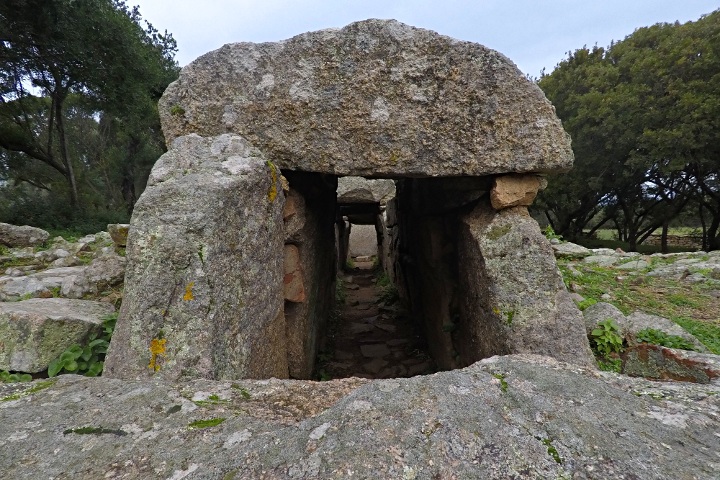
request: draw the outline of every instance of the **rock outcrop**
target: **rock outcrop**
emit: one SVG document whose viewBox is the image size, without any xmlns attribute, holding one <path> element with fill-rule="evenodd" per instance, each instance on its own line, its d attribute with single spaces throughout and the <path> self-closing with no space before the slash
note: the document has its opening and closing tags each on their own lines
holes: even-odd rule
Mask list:
<svg viewBox="0 0 720 480">
<path fill-rule="evenodd" d="M 105 367 L 105 375 L 126 378 L 156 376 L 169 379 L 178 379 L 185 376 L 219 379 L 237 378 L 284 377 L 288 375 L 283 311 L 283 197 L 279 171 L 260 153 L 239 136 L 223 135 L 208 139 L 191 135 L 176 139 L 170 149 L 154 166 L 145 191 L 135 206 L 128 238 L 125 295 Z"/>
<path fill-rule="evenodd" d="M 285 479 L 316 478 L 394 478 L 417 479 L 448 478 L 519 479 L 556 478 L 713 479 L 720 469 L 717 432 L 720 428 L 720 385 L 655 382 L 582 369 L 539 356 L 518 355 L 490 358 L 465 369 L 412 378 L 371 381 L 352 379 L 314 383 L 276 380 L 225 382 L 198 380 L 192 382 L 128 381 L 67 375 L 31 384 L 0 385 L 0 423 L 4 432 L 0 439 L 0 469 L 5 479 L 64 478 L 187 479 L 260 478 Z"/>
<path fill-rule="evenodd" d="M 48 240 L 49 236 L 48 232 L 39 228 L 28 226 L 18 226 L 5 223 L 0 223 L 0 244 L 9 247 L 30 247 L 39 245 Z"/>
<path fill-rule="evenodd" d="M 46 370 L 51 362 L 73 344 L 82 344 L 94 333 L 99 333 L 104 318 L 115 311 L 112 305 L 100 302 L 59 298 L 34 298 L 17 302 L 0 302 L 0 370 L 16 371 L 34 373 Z"/>
<path fill-rule="evenodd" d="M 168 87 L 158 106 L 167 143 L 190 132 L 210 137 L 231 131 L 244 137 L 281 168 L 342 175 L 395 176 L 463 176 L 518 172 L 548 173 L 570 169 L 573 157 L 569 139 L 546 96 L 506 56 L 478 44 L 464 42 L 391 20 L 366 20 L 338 29 L 306 33 L 278 43 L 233 43 L 201 56 L 183 69 L 178 80 Z"/>
</svg>

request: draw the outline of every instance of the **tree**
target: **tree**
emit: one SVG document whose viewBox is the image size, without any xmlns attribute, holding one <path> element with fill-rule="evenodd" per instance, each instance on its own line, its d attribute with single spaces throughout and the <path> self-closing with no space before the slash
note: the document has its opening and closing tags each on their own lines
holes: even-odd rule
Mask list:
<svg viewBox="0 0 720 480">
<path fill-rule="evenodd" d="M 711 248 L 720 248 L 720 192 L 718 185 L 720 128 L 720 10 L 693 22 L 657 25 L 639 29 L 622 41 L 612 44 L 607 48 L 581 49 L 569 54 L 550 75 L 543 75 L 538 83 L 556 107 L 566 129 L 572 136 L 577 168 L 561 181 L 554 180 L 539 200 L 555 223 L 555 230 L 570 238 L 577 237 L 593 218 L 597 224 L 615 223 L 620 239 L 628 241 L 633 249 L 658 227 L 667 232 L 668 223 L 690 205 L 698 205 L 712 216 L 707 232 Z"/>
<path fill-rule="evenodd" d="M 77 130 L 79 123 L 85 122 L 85 131 L 93 127 L 100 131 L 99 118 L 123 126 L 129 143 L 138 142 L 160 131 L 155 104 L 169 82 L 176 78 L 178 71 L 174 58 L 176 46 L 171 34 L 161 34 L 149 24 L 141 26 L 142 19 L 137 8 L 129 9 L 123 0 L 6 0 L 0 4 L 0 147 L 20 155 L 13 154 L 9 169 L 15 181 L 25 181 L 39 188 L 50 189 L 49 183 L 31 175 L 35 168 L 28 165 L 38 161 L 61 175 L 66 181 L 70 203 L 75 209 L 81 206 L 81 188 L 78 181 L 78 169 L 87 172 L 103 153 L 95 151 L 91 159 L 86 148 L 83 159 L 78 143 L 84 139 L 69 140 L 70 130 Z M 116 166 L 131 171 L 132 156 L 127 156 Z M 99 133 L 108 135 L 110 131 L 106 128 Z M 119 141 L 114 132 L 109 136 Z"/>
</svg>

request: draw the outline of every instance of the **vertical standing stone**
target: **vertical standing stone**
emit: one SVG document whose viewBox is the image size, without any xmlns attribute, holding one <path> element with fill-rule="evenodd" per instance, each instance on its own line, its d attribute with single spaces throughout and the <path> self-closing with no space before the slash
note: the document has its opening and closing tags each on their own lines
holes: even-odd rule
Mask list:
<svg viewBox="0 0 720 480">
<path fill-rule="evenodd" d="M 516 353 L 530 353 L 546 355 L 575 364 L 593 366 L 594 360 L 587 339 L 582 315 L 570 298 L 566 290 L 549 243 L 524 207 L 509 208 L 496 212 L 485 202 L 481 202 L 472 212 L 461 220 L 459 240 L 459 264 L 461 299 L 460 338 L 465 339 L 458 347 L 463 357 L 471 361 L 496 355 Z"/>
<path fill-rule="evenodd" d="M 277 169 L 241 137 L 229 135 L 207 138 L 190 135 L 178 138 L 153 168 L 147 188 L 137 203 L 132 217 L 127 249 L 127 267 L 124 299 L 103 375 L 124 378 L 157 376 L 167 379 L 195 377 L 217 379 L 288 377 L 283 308 L 283 196 Z"/>
</svg>

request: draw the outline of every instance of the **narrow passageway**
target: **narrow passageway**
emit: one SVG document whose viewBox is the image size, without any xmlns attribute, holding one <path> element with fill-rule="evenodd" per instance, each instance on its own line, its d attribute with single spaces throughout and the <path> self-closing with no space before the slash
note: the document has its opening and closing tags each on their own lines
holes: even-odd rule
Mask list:
<svg viewBox="0 0 720 480">
<path fill-rule="evenodd" d="M 382 286 L 378 279 L 379 274 L 372 260 L 361 257 L 354 260 L 354 268 L 340 274 L 338 311 L 335 318 L 331 320 L 330 332 L 326 350 L 320 354 L 317 370 L 321 379 L 343 378 L 352 376 L 377 379 L 382 378 L 407 377 L 435 372 L 435 368 L 421 333 L 401 305 L 391 286 Z"/>
</svg>

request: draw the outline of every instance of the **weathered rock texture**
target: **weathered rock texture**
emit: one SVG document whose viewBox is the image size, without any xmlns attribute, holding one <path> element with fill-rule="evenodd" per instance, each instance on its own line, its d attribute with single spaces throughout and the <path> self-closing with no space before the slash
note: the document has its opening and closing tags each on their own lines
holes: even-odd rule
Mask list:
<svg viewBox="0 0 720 480">
<path fill-rule="evenodd" d="M 474 43 L 464 42 L 391 20 L 369 20 L 351 24 L 341 29 L 309 32 L 278 43 L 234 43 L 202 56 L 183 69 L 179 79 L 169 86 L 159 104 L 162 125 L 168 144 L 181 135 L 192 133 L 209 136 L 232 132 L 243 136 L 282 168 L 344 175 L 377 176 L 459 176 L 517 172 L 550 172 L 569 169 L 573 158 L 569 139 L 547 98 L 506 56 Z"/>
<path fill-rule="evenodd" d="M 495 178 L 493 184 L 490 197 L 491 203 L 494 209 L 498 210 L 515 206 L 530 206 L 534 200 L 542 184 L 541 178 L 535 175 L 504 175 Z"/>
<path fill-rule="evenodd" d="M 40 245 L 49 238 L 49 233 L 39 228 L 28 226 L 17 226 L 5 223 L 0 223 L 0 245 L 4 245 L 10 247 L 23 247 Z"/>
<path fill-rule="evenodd" d="M 384 179 L 371 180 L 360 177 L 342 177 L 338 180 L 337 195 L 337 201 L 341 204 L 385 203 L 395 196 L 396 190 L 394 180 Z"/>
<path fill-rule="evenodd" d="M 311 378 L 326 323 L 334 306 L 336 265 L 334 225 L 335 215 L 335 190 L 337 185 L 335 179 L 319 175 L 296 172 L 287 172 L 290 189 L 288 197 L 295 213 L 285 219 L 285 252 L 291 251 L 292 266 L 285 264 L 285 270 L 293 270 L 293 275 L 285 275 L 286 299 L 284 308 L 286 328 L 287 359 L 290 378 L 307 379 Z M 287 286 L 302 284 L 302 293 L 288 295 Z M 296 287 L 292 292 L 300 292 Z"/>
<path fill-rule="evenodd" d="M 714 479 L 720 469 L 717 432 L 720 428 L 720 386 L 716 384 L 659 383 L 568 366 L 544 357 L 520 355 L 485 360 L 468 368 L 420 377 L 369 382 L 357 379 L 326 382 L 264 381 L 218 382 L 203 380 L 175 384 L 64 376 L 48 387 L 46 383 L 0 385 L 0 469 L 5 477 L 19 480 L 43 478 L 206 479 L 240 478 L 297 479 L 303 478 L 508 479 Z M 217 426 L 192 423 L 216 419 Z"/>
<path fill-rule="evenodd" d="M 375 225 L 353 225 L 350 232 L 349 241 L 349 254 L 351 257 L 364 256 L 372 256 L 378 254 L 378 240 Z"/>
<path fill-rule="evenodd" d="M 107 230 L 110 235 L 112 239 L 114 244 L 121 247 L 125 247 L 127 243 L 127 238 L 128 234 L 129 224 L 107 224 Z"/>
<path fill-rule="evenodd" d="M 171 148 L 154 166 L 145 191 L 135 206 L 128 238 L 125 295 L 105 367 L 105 376 L 128 378 L 155 376 L 174 380 L 181 377 L 230 378 L 288 377 L 283 311 L 283 197 L 278 170 L 243 139 L 232 134 L 208 138 L 191 135 L 176 139 Z"/>
<path fill-rule="evenodd" d="M 550 244 L 540 231 L 538 225 L 528 214 L 524 207 L 509 208 L 496 212 L 482 201 L 474 211 L 463 219 L 460 231 L 460 259 L 459 263 L 461 287 L 467 294 L 462 297 L 460 309 L 462 321 L 459 326 L 460 336 L 464 341 L 460 349 L 466 357 L 479 359 L 493 355 L 511 353 L 539 353 L 577 364 L 593 365 L 594 361 L 587 339 L 582 316 L 566 290 L 560 273 L 557 268 Z"/>
<path fill-rule="evenodd" d="M 44 371 L 52 361 L 73 344 L 84 344 L 92 333 L 99 333 L 104 317 L 116 311 L 111 304 L 92 301 L 55 298 L 34 298 L 17 302 L 0 303 L 0 370 L 18 371 L 32 373 Z"/>
</svg>

